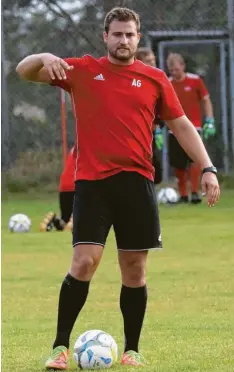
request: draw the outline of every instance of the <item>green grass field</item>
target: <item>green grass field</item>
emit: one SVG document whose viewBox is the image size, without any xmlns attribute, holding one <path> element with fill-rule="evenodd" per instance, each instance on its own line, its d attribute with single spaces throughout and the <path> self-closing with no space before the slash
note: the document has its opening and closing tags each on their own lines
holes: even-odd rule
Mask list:
<svg viewBox="0 0 234 372">
<path fill-rule="evenodd" d="M 149 295 L 148 308 L 141 340 L 141 351 L 150 363 L 144 370 L 162 372 L 234 372 L 234 191 L 224 192 L 219 204 L 214 208 L 208 208 L 204 203 L 200 206 L 188 206 L 160 207 L 164 251 L 150 253 L 148 263 L 148 283 Z M 56 326 L 58 294 L 62 280 L 68 269 L 72 250 L 71 245 L 71 234 L 67 232 L 40 233 L 38 229 L 39 223 L 48 210 L 58 210 L 57 196 L 47 196 L 36 199 L 29 195 L 20 197 L 12 196 L 5 197 L 2 204 L 2 372 L 41 372 L 53 341 Z M 102 329 L 113 335 L 119 346 L 120 354 L 123 347 L 122 320 L 119 308 L 120 275 L 117 263 L 114 235 L 111 231 L 101 264 L 92 283 L 89 297 L 72 334 L 71 347 L 79 333 L 89 329 Z M 7 231 L 7 223 L 10 216 L 15 213 L 26 213 L 32 220 L 32 230 L 26 234 L 14 234 Z M 122 367 L 117 364 L 111 370 L 116 371 L 134 371 L 132 367 Z M 71 371 L 77 370 L 71 357 Z"/>
</svg>

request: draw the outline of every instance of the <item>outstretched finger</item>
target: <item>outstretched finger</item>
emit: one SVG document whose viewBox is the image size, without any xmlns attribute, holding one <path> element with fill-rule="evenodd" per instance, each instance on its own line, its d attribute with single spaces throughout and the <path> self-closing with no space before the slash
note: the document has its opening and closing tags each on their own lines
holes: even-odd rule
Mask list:
<svg viewBox="0 0 234 372">
<path fill-rule="evenodd" d="M 58 68 L 62 77 L 62 79 L 66 80 L 65 79 L 67 78 L 66 75 L 64 68 L 60 65 L 62 64 L 58 64 Z"/>
<path fill-rule="evenodd" d="M 217 186 L 215 185 L 211 185 L 210 189 L 211 189 L 210 195 L 209 206 L 212 207 L 214 206 L 217 200 L 218 194 Z"/>
<path fill-rule="evenodd" d="M 62 59 L 60 61 L 60 65 L 66 70 L 72 70 L 74 66 L 68 64 L 67 62 Z"/>
<path fill-rule="evenodd" d="M 215 186 L 213 191 L 212 200 L 212 206 L 213 206 L 217 203 L 219 199 L 220 191 L 219 186 Z"/>
<path fill-rule="evenodd" d="M 212 205 L 213 195 L 213 189 L 212 185 L 207 185 L 207 202 L 209 207 L 213 206 Z"/>
<path fill-rule="evenodd" d="M 49 66 L 48 65 L 47 70 L 51 79 L 54 80 L 55 78 L 55 76 L 53 70 L 51 66 Z"/>
<path fill-rule="evenodd" d="M 218 192 L 217 203 L 219 201 L 221 192 L 220 187 L 218 187 Z"/>
<path fill-rule="evenodd" d="M 53 64 L 53 71 L 56 76 L 59 80 L 62 80 L 62 76 L 60 71 L 60 67 L 58 63 L 58 66 L 57 64 Z"/>
</svg>

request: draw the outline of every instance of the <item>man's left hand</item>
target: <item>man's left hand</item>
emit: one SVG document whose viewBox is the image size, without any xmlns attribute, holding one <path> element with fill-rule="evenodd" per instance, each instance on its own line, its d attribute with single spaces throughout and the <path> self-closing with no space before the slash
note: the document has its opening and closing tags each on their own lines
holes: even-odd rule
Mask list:
<svg viewBox="0 0 234 372">
<path fill-rule="evenodd" d="M 207 198 L 207 202 L 209 207 L 213 207 L 218 201 L 220 196 L 220 189 L 219 185 L 218 180 L 215 174 L 211 172 L 207 172 L 203 174 L 201 182 L 202 190 L 202 195 L 205 196 L 206 194 Z"/>
</svg>

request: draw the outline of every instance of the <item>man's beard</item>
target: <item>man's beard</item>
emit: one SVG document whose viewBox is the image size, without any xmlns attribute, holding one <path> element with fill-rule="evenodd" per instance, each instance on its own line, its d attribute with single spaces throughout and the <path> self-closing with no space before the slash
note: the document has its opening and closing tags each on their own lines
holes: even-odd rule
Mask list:
<svg viewBox="0 0 234 372">
<path fill-rule="evenodd" d="M 116 59 L 120 61 L 127 61 L 131 59 L 131 58 L 135 56 L 136 51 L 131 51 L 130 49 L 126 48 L 126 49 L 128 52 L 127 54 L 123 55 L 122 55 L 119 53 L 118 52 L 119 49 L 123 49 L 125 48 L 118 48 L 115 50 L 114 51 L 109 49 L 108 51 L 111 56 Z"/>
</svg>

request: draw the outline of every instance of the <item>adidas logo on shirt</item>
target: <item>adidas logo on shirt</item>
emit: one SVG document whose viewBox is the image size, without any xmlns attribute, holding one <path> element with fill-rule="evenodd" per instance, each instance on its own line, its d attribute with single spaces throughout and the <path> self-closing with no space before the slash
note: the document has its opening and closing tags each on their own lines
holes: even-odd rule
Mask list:
<svg viewBox="0 0 234 372">
<path fill-rule="evenodd" d="M 98 80 L 103 81 L 105 80 L 104 76 L 101 74 L 97 75 L 95 78 L 94 76 L 94 80 Z"/>
</svg>

